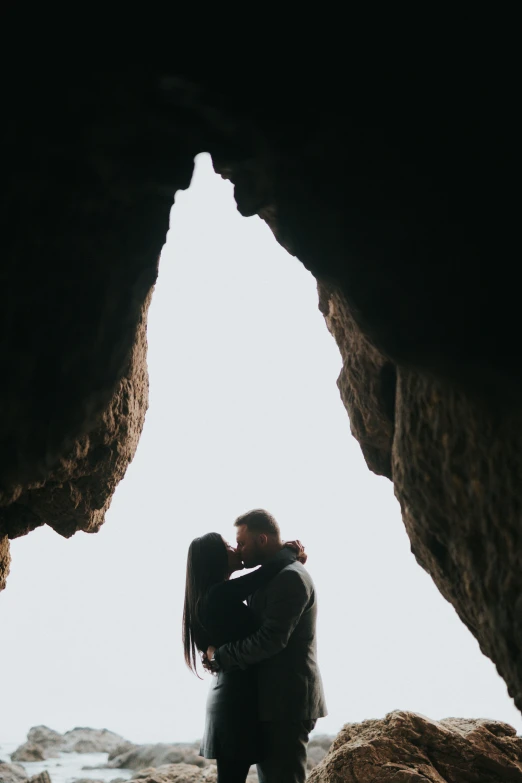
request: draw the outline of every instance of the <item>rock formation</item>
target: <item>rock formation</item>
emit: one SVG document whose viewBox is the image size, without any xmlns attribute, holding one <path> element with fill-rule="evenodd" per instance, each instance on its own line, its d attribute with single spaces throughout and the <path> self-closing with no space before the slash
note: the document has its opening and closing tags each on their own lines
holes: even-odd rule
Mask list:
<svg viewBox="0 0 522 783">
<path fill-rule="evenodd" d="M 184 763 L 176 763 L 162 766 L 156 769 L 152 768 L 143 771 L 147 774 L 141 774 L 132 780 L 137 779 L 142 783 L 216 783 L 217 779 L 216 768 L 214 765 L 201 769 L 200 767 Z"/>
<path fill-rule="evenodd" d="M 0 389 L 0 588 L 9 565 L 6 541 L 47 523 L 64 536 L 99 529 L 112 494 L 134 452 L 146 409 L 145 317 L 174 192 L 189 185 L 195 153 L 210 150 L 217 170 L 234 183 L 239 212 L 264 217 L 278 240 L 317 277 L 322 307 L 345 361 L 339 386 L 369 467 L 393 480 L 415 556 L 496 664 L 518 706 L 522 707 L 520 530 L 522 501 L 519 477 L 522 370 L 520 360 L 519 294 L 510 270 L 520 240 L 511 184 L 517 179 L 512 152 L 519 147 L 512 78 L 518 69 L 459 47 L 458 57 L 436 55 L 402 70 L 396 56 L 380 50 L 352 63 L 302 54 L 298 43 L 321 40 L 316 27 L 269 49 L 249 39 L 248 57 L 229 71 L 212 49 L 202 47 L 212 67 L 190 56 L 181 68 L 166 59 L 162 31 L 178 28 L 163 16 L 149 36 L 142 31 L 151 20 L 143 13 L 136 32 L 142 44 L 129 57 L 119 51 L 127 37 L 115 34 L 110 50 L 114 61 L 132 66 L 92 68 L 84 57 L 67 58 L 67 68 L 53 69 L 46 52 L 61 49 L 47 17 L 41 21 L 50 34 L 32 42 L 22 68 L 12 70 L 4 96 L 4 190 L 8 196 L 2 240 L 0 334 L 4 381 Z M 22 10 L 11 3 L 5 25 L 27 33 Z"/>
<path fill-rule="evenodd" d="M 5 762 L 0 759 L 0 783 L 26 783 L 28 776 L 25 770 L 21 765 Z"/>
<path fill-rule="evenodd" d="M 502 783 L 522 781 L 522 740 L 511 726 L 500 722 L 477 719 L 471 720 L 451 718 L 436 722 L 414 713 L 397 711 L 388 714 L 383 720 L 367 720 L 362 723 L 345 725 L 335 740 L 328 755 L 310 774 L 308 783 Z"/>
<path fill-rule="evenodd" d="M 36 761 L 55 756 L 60 752 L 91 753 L 101 753 L 116 754 L 134 746 L 119 735 L 106 729 L 97 729 L 77 727 L 67 732 L 63 735 L 45 726 L 37 726 L 30 729 L 27 736 L 27 742 L 16 749 L 10 756 L 13 761 L 25 762 Z"/>
<path fill-rule="evenodd" d="M 0 536 L 0 591 L 5 588 L 6 579 L 9 573 L 10 567 L 10 561 L 9 540 L 6 534 Z"/>
<path fill-rule="evenodd" d="M 52 748 L 60 749 L 63 744 L 63 735 L 56 731 L 44 725 L 31 727 L 27 735 L 27 742 L 40 746 L 48 750 Z"/>
<path fill-rule="evenodd" d="M 207 760 L 199 756 L 199 742 L 193 743 L 175 743 L 171 744 L 163 743 L 138 745 L 120 755 L 113 757 L 109 761 L 107 767 L 114 768 L 140 770 L 162 767 L 174 764 L 184 763 L 202 767 L 208 764 Z"/>
<path fill-rule="evenodd" d="M 50 775 L 46 770 L 36 775 L 29 777 L 23 766 L 16 764 L 10 764 L 1 760 L 0 761 L 0 783 L 51 783 Z"/>
<path fill-rule="evenodd" d="M 17 748 L 11 755 L 11 760 L 15 762 L 31 762 L 44 760 L 44 759 L 49 757 L 47 750 L 42 746 L 36 743 L 26 742 Z"/>
</svg>

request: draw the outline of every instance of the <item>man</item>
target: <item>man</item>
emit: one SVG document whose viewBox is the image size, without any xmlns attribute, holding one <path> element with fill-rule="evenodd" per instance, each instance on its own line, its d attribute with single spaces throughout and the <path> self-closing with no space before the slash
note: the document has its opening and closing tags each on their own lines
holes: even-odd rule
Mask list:
<svg viewBox="0 0 522 783">
<path fill-rule="evenodd" d="M 249 606 L 259 616 L 261 623 L 259 630 L 245 639 L 208 651 L 213 669 L 226 671 L 258 665 L 259 707 L 265 760 L 258 764 L 258 773 L 261 783 L 303 783 L 306 778 L 306 755 L 309 733 L 314 727 L 317 719 L 327 714 L 322 685 L 316 657 L 316 627 L 317 605 L 314 584 L 308 572 L 300 562 L 291 562 L 265 587 L 249 598 Z M 238 550 L 247 569 L 264 564 L 276 557 L 288 557 L 288 549 L 284 553 L 278 523 L 266 510 L 253 510 L 239 517 L 236 521 Z"/>
</svg>

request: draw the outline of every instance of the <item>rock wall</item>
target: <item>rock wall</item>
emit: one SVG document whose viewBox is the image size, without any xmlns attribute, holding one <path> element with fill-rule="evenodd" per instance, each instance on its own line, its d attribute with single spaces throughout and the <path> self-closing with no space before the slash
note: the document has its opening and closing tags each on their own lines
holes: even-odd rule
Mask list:
<svg viewBox="0 0 522 783">
<path fill-rule="evenodd" d="M 121 66 L 92 67 L 91 59 L 67 59 L 68 68 L 53 69 L 47 56 L 53 37 L 37 41 L 6 85 L 4 190 L 10 194 L 2 236 L 0 344 L 5 382 L 0 387 L 0 587 L 8 566 L 5 541 L 45 523 L 64 535 L 98 529 L 114 489 L 135 449 L 146 405 L 144 318 L 175 190 L 189 186 L 195 153 L 210 150 L 217 170 L 234 183 L 238 208 L 243 215 L 259 214 L 269 223 L 277 239 L 315 275 L 320 285 L 321 306 L 344 358 L 340 389 L 369 468 L 393 479 L 415 555 L 497 665 L 519 707 L 522 701 L 519 535 L 522 494 L 518 477 L 522 374 L 518 291 L 511 268 L 520 240 L 512 192 L 518 136 L 511 68 L 459 49 L 458 58 L 435 56 L 428 65 L 400 69 L 395 59 L 376 52 L 372 67 L 308 56 L 291 37 L 266 57 L 266 43 L 249 42 L 248 61 L 227 70 L 218 49 L 208 48 L 178 67 L 165 54 L 172 46 L 167 19 L 157 20 L 154 37 L 143 33 L 148 17 L 140 15 L 140 46 L 128 59 L 119 49 L 125 37 L 118 32 L 110 46 Z"/>
</svg>

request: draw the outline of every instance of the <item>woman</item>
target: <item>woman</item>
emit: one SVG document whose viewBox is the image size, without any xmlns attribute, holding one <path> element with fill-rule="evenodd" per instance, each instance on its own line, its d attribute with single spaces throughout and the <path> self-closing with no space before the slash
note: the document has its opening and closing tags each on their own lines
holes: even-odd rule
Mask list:
<svg viewBox="0 0 522 783">
<path fill-rule="evenodd" d="M 197 651 L 204 653 L 210 645 L 217 647 L 247 637 L 259 628 L 259 621 L 243 601 L 255 591 L 266 584 L 281 570 L 296 559 L 305 560 L 304 548 L 297 542 L 287 542 L 288 556 L 267 564 L 247 575 L 232 580 L 228 579 L 232 573 L 243 568 L 239 553 L 217 533 L 210 533 L 193 540 L 188 551 L 185 600 L 183 618 L 183 641 L 186 664 L 197 674 Z M 220 672 L 215 679 L 207 700 L 206 723 L 200 755 L 217 760 L 218 783 L 244 783 L 251 765 L 260 760 L 262 752 L 259 742 L 256 671 L 254 667 L 245 670 L 239 670 L 226 673 Z"/>
</svg>

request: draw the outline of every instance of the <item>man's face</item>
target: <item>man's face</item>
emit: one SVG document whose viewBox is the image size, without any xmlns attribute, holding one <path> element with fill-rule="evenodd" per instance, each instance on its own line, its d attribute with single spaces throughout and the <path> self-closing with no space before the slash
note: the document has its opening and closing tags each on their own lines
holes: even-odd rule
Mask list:
<svg viewBox="0 0 522 783">
<path fill-rule="evenodd" d="M 237 542 L 237 550 L 246 568 L 253 568 L 261 563 L 262 549 L 262 541 L 263 535 L 251 532 L 247 529 L 246 525 L 242 525 L 237 528 L 236 540 Z"/>
</svg>

